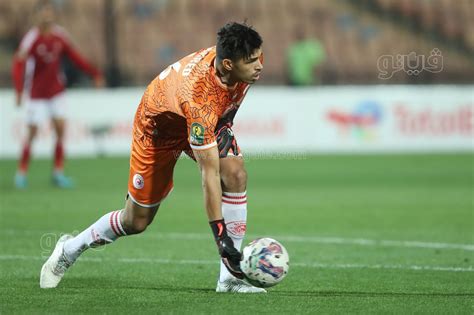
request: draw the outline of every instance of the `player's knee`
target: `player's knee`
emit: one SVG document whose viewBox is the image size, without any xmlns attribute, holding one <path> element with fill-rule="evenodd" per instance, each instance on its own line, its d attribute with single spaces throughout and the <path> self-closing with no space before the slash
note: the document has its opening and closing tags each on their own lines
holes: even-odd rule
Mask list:
<svg viewBox="0 0 474 315">
<path fill-rule="evenodd" d="M 28 141 L 31 142 L 35 139 L 38 132 L 38 127 L 36 126 L 30 126 L 28 132 Z"/>
<path fill-rule="evenodd" d="M 64 129 L 62 128 L 58 129 L 56 131 L 56 137 L 58 141 L 63 141 L 64 135 Z"/>
<path fill-rule="evenodd" d="M 247 182 L 247 173 L 245 169 L 240 169 L 236 172 L 235 173 L 235 179 L 239 186 L 246 186 Z"/>
<path fill-rule="evenodd" d="M 132 234 L 137 234 L 141 233 L 146 230 L 147 226 L 152 222 L 155 215 L 158 209 L 158 206 L 147 208 L 141 206 L 137 204 L 130 199 L 127 199 L 125 207 L 125 212 L 123 216 L 123 221 L 122 223 L 126 233 L 129 235 Z"/>
<path fill-rule="evenodd" d="M 60 143 L 64 142 L 64 135 L 62 134 L 57 134 L 56 137 L 56 141 Z"/>
<path fill-rule="evenodd" d="M 226 179 L 225 181 L 224 179 L 225 187 L 226 189 L 234 191 L 239 191 L 245 189 L 247 182 L 247 173 L 245 169 L 243 168 L 239 168 L 234 170 L 229 174 L 227 174 Z"/>
</svg>

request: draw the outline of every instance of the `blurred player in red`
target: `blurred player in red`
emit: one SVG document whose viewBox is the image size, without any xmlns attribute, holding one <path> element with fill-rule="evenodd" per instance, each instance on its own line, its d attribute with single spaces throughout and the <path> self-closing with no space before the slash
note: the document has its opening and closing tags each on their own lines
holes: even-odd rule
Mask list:
<svg viewBox="0 0 474 315">
<path fill-rule="evenodd" d="M 64 96 L 65 84 L 65 77 L 61 70 L 61 58 L 66 55 L 79 68 L 94 78 L 94 82 L 97 87 L 103 86 L 104 82 L 102 74 L 79 54 L 73 45 L 67 32 L 61 27 L 54 23 L 55 17 L 55 10 L 50 1 L 40 0 L 35 7 L 36 26 L 29 30 L 23 38 L 13 61 L 12 75 L 16 92 L 16 105 L 20 107 L 24 98 L 26 104 L 28 132 L 22 149 L 17 172 L 14 181 L 16 188 L 27 188 L 27 174 L 31 153 L 31 145 L 37 134 L 38 127 L 47 117 L 51 118 L 52 125 L 56 135 L 56 142 L 54 153 L 53 183 L 59 187 L 66 188 L 73 186 L 71 180 L 63 174 L 64 158 L 65 106 Z"/>
<path fill-rule="evenodd" d="M 109 212 L 77 236 L 65 235 L 60 238 L 51 256 L 42 267 L 40 282 L 41 288 L 53 288 L 57 286 L 65 272 L 85 249 L 110 243 L 122 236 L 141 233 L 152 221 L 161 203 L 173 189 L 173 171 L 178 157 L 184 152 L 193 157 L 198 163 L 201 173 L 206 212 L 221 258 L 221 267 L 216 292 L 258 293 L 267 291 L 252 286 L 242 280 L 244 276 L 240 268 L 241 254 L 239 250 L 246 230 L 247 212 L 247 198 L 246 191 L 247 177 L 242 156 L 231 128 L 236 114 L 250 86 L 258 80 L 262 69 L 262 40 L 259 34 L 247 24 L 229 23 L 218 31 L 217 45 L 191 54 L 170 66 L 155 78 L 147 88 L 137 109 L 134 121 L 127 200 L 124 209 Z"/>
</svg>

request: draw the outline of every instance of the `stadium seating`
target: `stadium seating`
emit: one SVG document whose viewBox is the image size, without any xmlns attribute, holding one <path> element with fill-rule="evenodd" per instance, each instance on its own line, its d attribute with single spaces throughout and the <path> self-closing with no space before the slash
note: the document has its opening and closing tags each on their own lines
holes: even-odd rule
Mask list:
<svg viewBox="0 0 474 315">
<path fill-rule="evenodd" d="M 122 77 L 122 84 L 141 85 L 145 84 L 170 63 L 191 52 L 214 44 L 217 27 L 230 20 L 241 21 L 246 19 L 259 30 L 264 39 L 265 69 L 262 82 L 268 84 L 287 84 L 287 48 L 295 41 L 297 32 L 316 38 L 322 43 L 326 51 L 326 60 L 318 67 L 319 83 L 326 84 L 409 83 L 473 82 L 472 60 L 468 54 L 474 51 L 474 12 L 471 8 L 470 0 L 366 0 L 357 2 L 338 0 L 239 0 L 114 0 L 114 11 L 105 13 L 103 1 L 91 0 L 72 1 L 56 0 L 61 23 L 67 28 L 85 56 L 104 68 L 108 65 L 104 36 L 104 14 L 113 14 L 116 19 L 118 64 Z M 428 55 L 434 47 L 442 51 L 446 66 L 441 74 L 424 73 L 416 78 L 398 72 L 389 82 L 381 82 L 378 76 L 377 59 L 383 55 L 407 54 L 413 51 L 419 54 Z M 21 36 L 28 28 L 25 17 L 30 16 L 33 0 L 2 1 L 0 13 L 9 19 L 0 19 L 0 54 L 11 53 Z M 0 85 L 8 85 L 8 62 L 0 62 Z"/>
</svg>

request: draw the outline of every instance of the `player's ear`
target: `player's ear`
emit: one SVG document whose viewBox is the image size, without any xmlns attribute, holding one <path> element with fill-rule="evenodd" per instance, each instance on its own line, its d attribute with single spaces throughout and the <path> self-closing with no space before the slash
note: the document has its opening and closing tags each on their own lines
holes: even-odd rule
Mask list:
<svg viewBox="0 0 474 315">
<path fill-rule="evenodd" d="M 222 63 L 224 67 L 227 71 L 232 71 L 233 67 L 233 63 L 232 60 L 228 59 L 223 59 Z"/>
</svg>

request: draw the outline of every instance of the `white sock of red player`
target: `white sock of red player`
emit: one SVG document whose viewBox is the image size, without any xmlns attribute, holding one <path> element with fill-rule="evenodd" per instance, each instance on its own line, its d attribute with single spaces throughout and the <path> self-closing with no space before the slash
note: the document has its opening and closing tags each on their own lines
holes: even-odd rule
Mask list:
<svg viewBox="0 0 474 315">
<path fill-rule="evenodd" d="M 127 235 L 124 230 L 122 224 L 122 216 L 123 210 L 118 210 L 107 213 L 89 227 L 73 238 L 65 242 L 64 247 L 64 252 L 67 259 L 72 263 L 79 257 L 82 252 L 89 248 L 99 247 L 100 246 L 111 243 L 121 236 Z"/>
<path fill-rule="evenodd" d="M 247 201 L 246 192 L 237 193 L 223 192 L 222 201 L 222 212 L 227 228 L 227 232 L 233 241 L 236 249 L 240 250 L 244 236 L 245 236 L 247 217 Z M 220 275 L 219 279 L 221 282 L 233 277 L 228 271 L 224 264 L 223 264 L 221 260 Z"/>
</svg>

